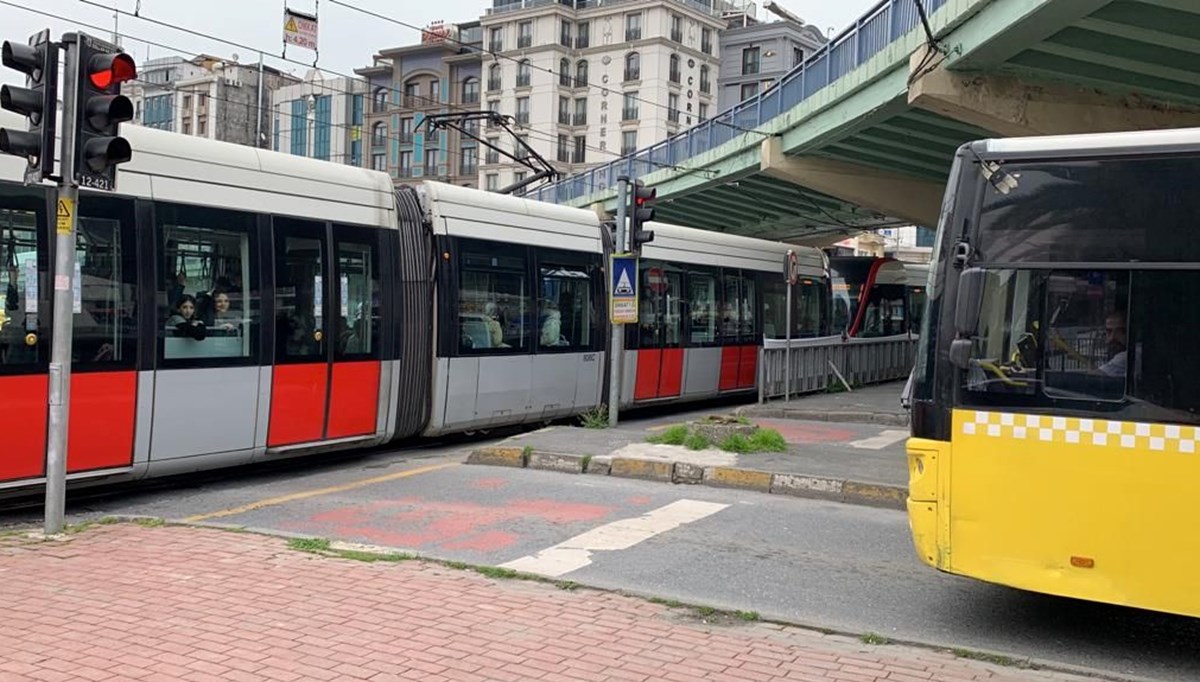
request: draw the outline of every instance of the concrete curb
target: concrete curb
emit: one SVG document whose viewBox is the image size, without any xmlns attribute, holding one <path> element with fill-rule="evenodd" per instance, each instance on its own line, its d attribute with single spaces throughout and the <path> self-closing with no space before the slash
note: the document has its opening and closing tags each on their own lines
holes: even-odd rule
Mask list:
<svg viewBox="0 0 1200 682">
<path fill-rule="evenodd" d="M 910 421 L 908 414 L 888 412 L 850 411 L 824 411 L 808 409 L 779 407 L 746 407 L 737 412 L 749 418 L 768 418 L 847 423 L 863 423 L 909 427 Z"/>
<path fill-rule="evenodd" d="M 474 464 L 536 469 L 564 473 L 602 475 L 679 484 L 695 484 L 833 501 L 850 504 L 902 510 L 906 509 L 907 488 L 903 486 L 792 473 L 774 472 L 742 467 L 718 466 L 703 466 L 689 462 L 603 456 L 585 456 L 534 450 L 529 452 L 513 447 L 490 446 L 475 449 L 468 457 L 467 464 Z"/>
</svg>

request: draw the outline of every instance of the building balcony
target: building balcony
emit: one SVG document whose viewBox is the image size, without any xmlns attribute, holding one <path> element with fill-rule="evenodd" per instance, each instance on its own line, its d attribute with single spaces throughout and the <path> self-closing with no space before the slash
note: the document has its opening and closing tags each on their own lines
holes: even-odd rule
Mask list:
<svg viewBox="0 0 1200 682">
<path fill-rule="evenodd" d="M 630 121 L 639 119 L 639 112 L 637 108 L 622 108 L 622 121 Z"/>
</svg>

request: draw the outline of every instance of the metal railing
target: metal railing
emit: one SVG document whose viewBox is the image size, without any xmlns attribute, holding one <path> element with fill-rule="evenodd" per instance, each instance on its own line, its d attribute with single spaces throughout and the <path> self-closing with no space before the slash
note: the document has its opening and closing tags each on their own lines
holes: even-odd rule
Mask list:
<svg viewBox="0 0 1200 682">
<path fill-rule="evenodd" d="M 780 116 L 847 75 L 919 25 L 919 16 L 913 0 L 882 0 L 838 36 L 807 56 L 804 62 L 785 75 L 775 87 L 751 97 L 714 117 L 635 153 L 529 192 L 526 196 L 555 203 L 565 203 L 616 186 L 616 178 L 621 175 L 644 175 L 665 165 L 675 166 L 695 156 L 716 148 L 742 134 L 744 130 L 757 128 Z M 925 7 L 930 15 L 946 5 L 949 0 L 926 0 Z"/>
<path fill-rule="evenodd" d="M 839 336 L 791 341 L 790 354 L 784 341 L 768 341 L 760 351 L 759 402 L 767 399 L 824 390 L 830 387 L 841 386 L 843 379 L 853 386 L 903 379 L 912 371 L 916 350 L 917 335 L 905 335 L 870 339 L 844 339 Z"/>
</svg>

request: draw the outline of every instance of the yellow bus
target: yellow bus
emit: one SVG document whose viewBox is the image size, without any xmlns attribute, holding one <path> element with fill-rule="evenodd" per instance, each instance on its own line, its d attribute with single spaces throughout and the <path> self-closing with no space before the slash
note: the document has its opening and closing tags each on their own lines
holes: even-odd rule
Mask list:
<svg viewBox="0 0 1200 682">
<path fill-rule="evenodd" d="M 1200 617 L 1200 345 L 1200 129 L 1149 132 L 988 140 L 965 144 L 956 155 L 941 212 L 916 363 L 907 396 L 912 412 L 912 436 L 907 445 L 910 472 L 908 513 L 919 559 L 943 571 L 1032 591 Z"/>
</svg>

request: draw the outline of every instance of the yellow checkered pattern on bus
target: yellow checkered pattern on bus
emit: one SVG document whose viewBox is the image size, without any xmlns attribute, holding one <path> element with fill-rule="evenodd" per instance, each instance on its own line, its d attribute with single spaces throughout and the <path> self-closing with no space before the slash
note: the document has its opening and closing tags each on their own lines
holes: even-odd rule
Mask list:
<svg viewBox="0 0 1200 682">
<path fill-rule="evenodd" d="M 1066 444 L 1115 447 L 1130 449 L 1192 454 L 1200 450 L 1200 428 L 1189 426 L 1145 423 L 979 411 L 965 411 L 961 425 L 961 434 L 970 437 L 998 438 Z"/>
</svg>

